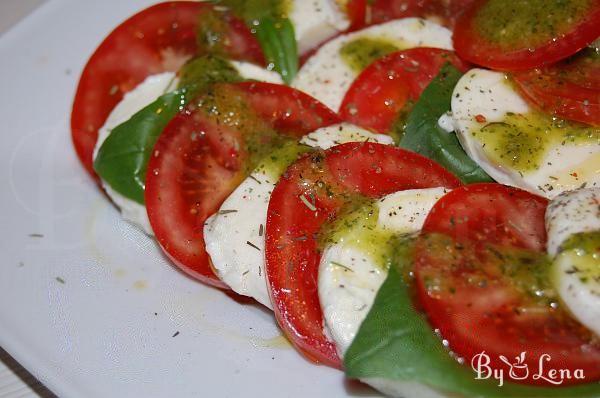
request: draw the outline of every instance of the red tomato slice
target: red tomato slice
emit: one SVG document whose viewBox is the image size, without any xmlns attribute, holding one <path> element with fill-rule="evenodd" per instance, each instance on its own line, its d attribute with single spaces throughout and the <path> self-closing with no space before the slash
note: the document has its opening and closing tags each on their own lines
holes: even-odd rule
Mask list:
<svg viewBox="0 0 600 398">
<path fill-rule="evenodd" d="M 535 268 L 534 260 L 545 254 L 546 235 L 544 221 L 547 200 L 524 191 L 498 184 L 475 184 L 455 189 L 437 202 L 427 218 L 415 252 L 415 273 L 418 300 L 427 314 L 431 323 L 449 343 L 450 350 L 470 364 L 475 355 L 485 352 L 490 357 L 492 369 L 503 370 L 507 376 L 511 370 L 527 384 L 551 384 L 534 376 L 540 368 L 541 357 L 544 369 L 584 370 L 585 383 L 600 379 L 600 345 L 593 342 L 591 333 L 567 314 L 566 310 L 556 304 L 557 298 L 545 289 L 550 289 L 548 276 L 538 274 L 548 270 Z M 503 257 L 518 250 L 530 262 L 501 261 Z M 575 379 L 564 380 L 564 385 L 583 382 Z M 503 362 L 502 357 L 512 364 L 518 358 L 515 369 Z M 523 373 L 526 365 L 531 372 L 528 376 Z"/>
<path fill-rule="evenodd" d="M 323 333 L 323 322 L 317 288 L 317 277 L 320 254 L 317 248 L 316 235 L 327 221 L 333 219 L 347 201 L 349 196 L 360 195 L 376 198 L 399 190 L 442 186 L 452 188 L 460 185 L 459 180 L 436 163 L 422 156 L 395 147 L 372 143 L 349 143 L 336 146 L 326 151 L 308 154 L 288 168 L 273 191 L 269 205 L 266 229 L 266 272 L 276 317 L 283 330 L 296 347 L 310 359 L 335 367 L 342 367 L 334 346 Z"/>
<path fill-rule="evenodd" d="M 417 100 L 422 92 L 438 73 L 445 63 L 449 62 L 465 72 L 469 67 L 449 50 L 422 47 L 405 50 L 390 54 L 374 62 L 357 77 L 345 95 L 340 110 L 340 114 L 343 119 L 365 128 L 369 128 L 381 133 L 388 133 L 401 112 L 407 110 L 407 105 Z"/>
<path fill-rule="evenodd" d="M 346 5 L 346 12 L 351 24 L 349 30 L 352 31 L 360 29 L 366 26 L 366 18 L 367 0 L 349 0 Z"/>
<path fill-rule="evenodd" d="M 275 128 L 278 132 L 295 137 L 300 137 L 318 128 L 337 123 L 341 121 L 335 113 L 308 95 L 286 86 L 264 83 L 249 83 L 214 85 L 214 97 L 202 96 L 195 100 L 169 123 L 155 145 L 154 154 L 149 161 L 145 195 L 145 200 L 151 225 L 161 247 L 179 268 L 191 276 L 214 286 L 227 287 L 214 275 L 204 243 L 203 229 L 206 219 L 217 211 L 227 197 L 248 174 L 248 159 L 251 154 L 246 151 L 245 141 L 249 130 L 256 132 Z M 219 108 L 209 116 L 196 105 L 212 98 L 224 98 L 227 108 Z"/>
<path fill-rule="evenodd" d="M 598 126 L 600 122 L 600 56 L 590 49 L 584 51 L 565 61 L 544 68 L 514 73 L 513 78 L 523 95 L 536 106 L 553 115 L 572 120 Z"/>
<path fill-rule="evenodd" d="M 182 1 L 174 1 L 157 4 L 134 15 L 121 24 L 106 37 L 88 61 L 82 73 L 73 104 L 71 119 L 72 139 L 77 153 L 81 161 L 90 174 L 95 175 L 92 165 L 92 154 L 97 138 L 98 130 L 104 123 L 111 111 L 127 92 L 134 88 L 150 75 L 166 71 L 176 71 L 186 61 L 198 53 L 197 40 L 197 28 L 202 14 L 211 10 L 211 6 L 205 3 Z M 243 22 L 225 14 L 230 29 L 224 42 L 230 43 L 225 50 L 233 58 L 262 63 L 264 59 L 259 45 Z"/>
<path fill-rule="evenodd" d="M 307 134 L 321 127 L 341 122 L 340 118 L 327 107 L 312 97 L 302 92 L 283 85 L 267 83 L 249 82 L 243 82 L 236 85 L 238 89 L 244 91 L 249 105 L 263 118 L 270 121 L 275 129 L 287 133 L 298 133 Z"/>
<path fill-rule="evenodd" d="M 442 23 L 446 23 L 446 16 L 449 5 L 447 0 L 350 0 L 346 7 L 347 13 L 351 23 L 350 30 L 356 30 L 364 27 L 389 21 L 390 20 L 411 17 L 432 17 Z"/>
<path fill-rule="evenodd" d="M 575 15 L 560 16 L 565 8 L 564 2 L 536 2 L 545 8 L 544 13 L 532 8 L 531 16 L 524 13 L 531 6 L 526 2 L 506 2 L 502 0 L 478 0 L 464 12 L 457 22 L 453 36 L 454 48 L 460 57 L 471 62 L 493 69 L 508 71 L 526 70 L 551 64 L 576 53 L 600 36 L 600 0 L 570 0 L 570 4 L 586 5 L 582 12 L 574 11 Z M 514 21 L 523 20 L 523 24 L 507 26 Z M 506 10 L 499 18 L 498 11 L 502 9 Z M 557 25 L 567 20 L 567 25 Z M 556 15 L 556 24 L 551 18 Z M 503 25 L 505 18 L 507 25 Z M 493 24 L 500 25 L 496 28 Z"/>
</svg>

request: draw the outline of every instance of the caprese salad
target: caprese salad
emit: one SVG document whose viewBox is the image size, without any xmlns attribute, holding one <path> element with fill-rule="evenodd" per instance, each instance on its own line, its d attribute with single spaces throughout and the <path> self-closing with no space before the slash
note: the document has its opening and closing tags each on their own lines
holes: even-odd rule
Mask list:
<svg viewBox="0 0 600 398">
<path fill-rule="evenodd" d="M 270 309 L 290 342 L 310 360 L 337 368 L 393 397 L 600 397 L 600 0 L 218 0 L 163 2 L 138 12 L 114 29 L 93 53 L 82 73 L 73 104 L 71 123 L 74 147 L 82 163 L 128 220 L 155 237 L 167 256 L 184 272 L 204 283 L 250 297 Z"/>
</svg>

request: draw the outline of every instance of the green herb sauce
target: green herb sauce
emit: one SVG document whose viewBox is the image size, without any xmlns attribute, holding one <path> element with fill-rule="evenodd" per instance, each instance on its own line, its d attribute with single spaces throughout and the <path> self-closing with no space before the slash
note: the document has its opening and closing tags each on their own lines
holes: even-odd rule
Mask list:
<svg viewBox="0 0 600 398">
<path fill-rule="evenodd" d="M 245 21 L 250 28 L 257 26 L 261 20 L 268 18 L 275 20 L 280 20 L 286 18 L 291 7 L 290 0 L 219 0 L 214 2 L 216 6 L 210 9 L 205 12 L 201 13 L 197 33 L 197 40 L 201 49 L 207 52 L 223 55 L 226 42 L 226 35 L 230 29 L 228 12 Z"/>
<path fill-rule="evenodd" d="M 474 25 L 478 33 L 485 39 L 506 50 L 525 48 L 535 48 L 569 31 L 589 11 L 592 0 L 530 0 L 524 1 L 488 0 L 480 9 L 474 19 Z"/>
<path fill-rule="evenodd" d="M 222 55 L 226 54 L 226 48 L 229 44 L 227 39 L 227 35 L 230 30 L 230 18 L 231 14 L 244 20 L 251 29 L 259 24 L 261 20 L 268 18 L 275 20 L 281 20 L 286 18 L 291 6 L 289 0 L 220 0 L 214 2 L 215 6 L 206 10 L 205 12 L 200 13 L 197 31 L 197 42 L 201 52 Z"/>
<path fill-rule="evenodd" d="M 370 64 L 374 61 L 388 54 L 401 50 L 404 46 L 400 43 L 399 43 L 381 38 L 371 38 L 363 37 L 351 41 L 343 45 L 340 50 L 340 54 L 345 63 L 355 72 L 359 73 L 365 69 Z"/>
<path fill-rule="evenodd" d="M 298 159 L 301 155 L 311 150 L 311 148 L 294 140 L 290 141 L 284 142 L 281 147 L 275 149 L 263 159 L 256 169 L 257 172 L 262 173 L 270 178 L 275 183 L 278 179 L 284 173 L 288 166 Z"/>
<path fill-rule="evenodd" d="M 393 139 L 395 143 L 400 143 L 405 134 L 406 129 L 408 124 L 408 119 L 415 105 L 415 102 L 411 100 L 408 100 L 402 109 L 398 114 L 388 133 Z"/>
<path fill-rule="evenodd" d="M 383 269 L 389 269 L 395 248 L 395 232 L 381 228 L 377 223 L 379 216 L 379 208 L 374 200 L 359 196 L 350 200 L 334 220 L 323 227 L 318 236 L 318 244 L 321 250 L 330 245 L 339 244 L 356 249 L 372 259 L 375 264 Z"/>
<path fill-rule="evenodd" d="M 593 231 L 595 232 L 579 233 L 574 235 L 562 244 L 558 256 L 568 261 L 572 266 L 566 271 L 565 271 L 578 277 L 581 282 L 585 284 L 593 285 L 600 295 L 600 231 Z"/>
<path fill-rule="evenodd" d="M 513 168 L 524 174 L 538 170 L 544 158 L 550 149 L 558 145 L 572 145 L 593 143 L 600 144 L 600 128 L 594 127 L 550 117 L 540 112 L 533 111 L 525 115 L 508 113 L 503 121 L 486 124 L 480 129 L 472 133 L 483 145 L 484 152 L 496 163 Z"/>
<path fill-rule="evenodd" d="M 245 93 L 241 91 L 234 85 L 224 85 L 216 84 L 197 99 L 192 108 L 200 108 L 216 126 L 219 134 L 223 131 L 223 136 L 215 139 L 229 142 L 233 140 L 238 153 L 235 159 L 239 161 L 245 175 L 250 174 L 259 164 L 276 150 L 296 141 L 296 137 L 285 135 L 276 130 L 250 107 Z"/>
<path fill-rule="evenodd" d="M 298 53 L 294 27 L 288 16 L 291 6 L 291 0 L 213 0 L 214 6 L 200 14 L 197 31 L 197 39 L 199 51 L 224 56 L 232 53 L 234 44 L 229 37 L 232 15 L 243 20 L 262 48 L 265 59 L 270 68 L 280 73 L 284 81 L 289 84 L 298 71 Z M 255 59 L 259 64 L 262 59 Z"/>
<path fill-rule="evenodd" d="M 230 62 L 218 56 L 212 55 L 207 55 L 192 59 L 183 66 L 179 72 L 179 88 L 187 88 L 193 91 L 200 92 L 205 90 L 212 84 L 220 82 L 239 82 L 243 80 L 236 68 L 234 68 Z"/>
<path fill-rule="evenodd" d="M 199 53 L 214 54 L 221 56 L 225 56 L 227 47 L 227 35 L 229 31 L 229 25 L 225 16 L 225 11 L 217 10 L 215 7 L 199 14 L 198 25 L 196 32 L 196 39 L 198 46 Z"/>
</svg>

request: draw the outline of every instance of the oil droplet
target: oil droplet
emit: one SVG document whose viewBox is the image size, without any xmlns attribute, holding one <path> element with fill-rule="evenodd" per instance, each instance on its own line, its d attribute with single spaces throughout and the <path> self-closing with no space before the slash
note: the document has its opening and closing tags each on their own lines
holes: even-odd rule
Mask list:
<svg viewBox="0 0 600 398">
<path fill-rule="evenodd" d="M 137 290 L 145 290 L 148 286 L 147 282 L 142 280 L 137 280 L 133 285 L 133 287 Z"/>
</svg>

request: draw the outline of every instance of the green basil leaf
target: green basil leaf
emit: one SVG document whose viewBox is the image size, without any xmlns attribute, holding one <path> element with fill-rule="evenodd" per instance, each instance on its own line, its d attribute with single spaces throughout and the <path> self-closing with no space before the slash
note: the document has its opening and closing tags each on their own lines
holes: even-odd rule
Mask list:
<svg viewBox="0 0 600 398">
<path fill-rule="evenodd" d="M 280 21 L 280 38 L 284 51 L 288 71 L 286 76 L 284 76 L 284 81 L 289 84 L 293 80 L 297 73 L 299 68 L 299 59 L 295 34 L 294 26 L 290 20 L 286 18 Z"/>
<path fill-rule="evenodd" d="M 454 88 L 461 76 L 461 72 L 450 64 L 446 64 L 435 78 L 422 93 L 408 117 L 404 135 L 400 142 L 400 147 L 419 153 L 435 161 L 456 175 L 463 183 L 488 182 L 493 181 L 464 151 L 455 134 L 444 131 L 438 124 L 439 117 L 450 110 L 451 97 Z"/>
<path fill-rule="evenodd" d="M 528 386 L 510 383 L 499 387 L 496 380 L 476 380 L 476 374 L 466 365 L 461 365 L 453 359 L 431 327 L 423 314 L 415 309 L 412 302 L 411 289 L 404 276 L 412 265 L 411 256 L 405 249 L 395 255 L 388 275 L 377 295 L 371 310 L 362 324 L 352 344 L 345 355 L 344 362 L 346 374 L 352 378 L 382 378 L 399 381 L 418 382 L 451 396 L 458 396 L 486 398 L 515 397 L 600 397 L 600 384 L 596 382 L 581 386 L 552 388 Z"/>
<path fill-rule="evenodd" d="M 290 20 L 286 18 L 282 19 L 263 18 L 258 25 L 254 27 L 257 39 L 260 43 L 268 63 L 273 64 L 274 69 L 279 72 L 285 82 L 289 84 L 298 72 L 298 58 L 297 45 L 293 25 Z"/>
<path fill-rule="evenodd" d="M 162 96 L 135 114 L 127 121 L 114 128 L 110 134 L 101 146 L 94 162 L 94 168 L 97 173 L 109 186 L 122 195 L 144 205 L 144 191 L 147 165 L 151 152 L 158 137 L 169 122 L 189 100 L 188 90 L 182 89 Z"/>
</svg>

